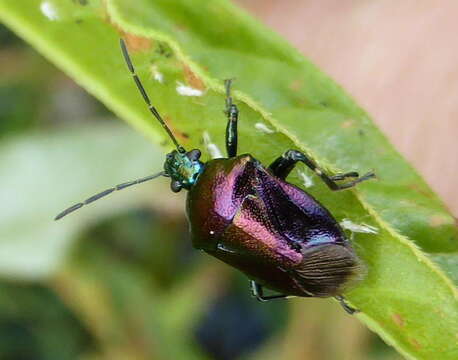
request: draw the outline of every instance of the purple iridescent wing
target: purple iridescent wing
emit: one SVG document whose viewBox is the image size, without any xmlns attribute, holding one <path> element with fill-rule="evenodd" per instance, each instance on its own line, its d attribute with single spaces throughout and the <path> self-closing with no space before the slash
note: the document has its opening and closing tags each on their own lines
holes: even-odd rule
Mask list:
<svg viewBox="0 0 458 360">
<path fill-rule="evenodd" d="M 311 196 L 298 188 L 273 176 L 263 169 L 259 169 L 257 173 L 258 182 L 257 195 L 265 205 L 266 213 L 272 226 L 292 248 L 298 250 L 302 257 L 302 261 L 291 269 L 291 274 L 302 287 L 305 293 L 314 296 L 330 296 L 340 294 L 348 284 L 357 279 L 361 273 L 361 265 L 346 239 L 340 227 L 329 212 Z"/>
<path fill-rule="evenodd" d="M 349 247 L 343 245 L 344 241 L 337 224 L 327 219 L 327 212 L 312 198 L 298 189 L 273 177 L 262 169 L 253 183 L 256 195 L 247 196 L 222 237 L 218 252 L 213 255 L 245 272 L 249 277 L 272 289 L 283 293 L 304 296 L 332 296 L 340 293 L 344 284 L 358 272 L 359 266 L 358 260 Z M 318 235 L 321 241 L 313 241 Z M 331 225 L 336 226 L 333 233 Z"/>
<path fill-rule="evenodd" d="M 289 242 L 291 246 L 297 249 L 303 249 L 324 244 L 345 244 L 345 238 L 339 226 L 330 213 L 310 195 L 300 189 L 273 176 L 263 169 L 257 171 L 258 184 L 257 189 L 257 196 L 262 200 L 265 205 L 270 222 L 274 225 L 278 232 L 284 236 Z"/>
<path fill-rule="evenodd" d="M 255 280 L 259 283 L 282 293 L 292 294 L 300 296 L 306 296 L 302 288 L 287 270 L 301 263 L 303 257 L 301 253 L 291 248 L 288 242 L 282 235 L 278 233 L 266 214 L 265 204 L 257 197 L 250 195 L 245 198 L 231 223 L 220 238 L 217 251 L 209 253 L 244 272 L 248 277 Z"/>
<path fill-rule="evenodd" d="M 236 158 L 226 159 L 216 159 L 208 162 L 205 166 L 205 170 L 199 177 L 198 182 L 189 190 L 187 201 L 187 212 L 191 229 L 192 239 L 194 247 L 208 250 L 216 247 L 216 241 L 221 237 L 227 226 L 231 224 L 233 218 L 239 209 L 245 197 L 253 191 L 251 181 L 255 176 L 255 166 L 252 157 L 245 155 Z"/>
<path fill-rule="evenodd" d="M 265 203 L 259 198 L 253 195 L 251 195 L 245 198 L 231 225 L 247 235 L 240 238 L 232 238 L 230 242 L 234 245 L 236 244 L 243 251 L 249 253 L 254 253 L 262 259 L 263 258 L 274 264 L 290 265 L 299 263 L 302 259 L 302 255 L 298 251 L 291 247 L 288 240 L 277 230 L 267 214 L 268 210 Z"/>
</svg>

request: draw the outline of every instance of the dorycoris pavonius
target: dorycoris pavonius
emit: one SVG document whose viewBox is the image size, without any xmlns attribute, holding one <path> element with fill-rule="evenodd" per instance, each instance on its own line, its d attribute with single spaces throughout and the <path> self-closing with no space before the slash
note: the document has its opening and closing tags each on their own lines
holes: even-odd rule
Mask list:
<svg viewBox="0 0 458 360">
<path fill-rule="evenodd" d="M 291 296 L 310 297 L 335 297 L 349 313 L 355 312 L 345 302 L 341 294 L 353 280 L 361 277 L 363 267 L 338 223 L 324 206 L 303 190 L 287 182 L 286 178 L 298 162 L 302 162 L 316 173 L 331 190 L 344 190 L 375 176 L 372 172 L 360 177 L 357 172 L 352 172 L 330 176 L 323 171 L 306 155 L 296 150 L 288 150 L 266 168 L 250 154 L 237 155 L 237 132 L 238 110 L 231 97 L 231 80 L 226 80 L 226 112 L 228 120 L 226 132 L 226 148 L 228 157 L 215 159 L 205 162 L 200 161 L 201 152 L 197 148 L 187 152 L 177 141 L 157 110 L 152 104 L 133 67 L 125 43 L 121 39 L 121 49 L 130 72 L 150 111 L 161 124 L 177 148 L 165 156 L 164 171 L 154 175 L 121 184 L 97 194 L 61 212 L 55 219 L 59 219 L 76 210 L 115 191 L 162 176 L 171 178 L 171 190 L 178 193 L 182 188 L 188 190 L 186 211 L 188 216 L 193 245 L 245 273 L 251 280 L 251 291 L 257 299 L 263 301 Z M 264 296 L 263 287 L 278 291 L 277 295 Z"/>
</svg>

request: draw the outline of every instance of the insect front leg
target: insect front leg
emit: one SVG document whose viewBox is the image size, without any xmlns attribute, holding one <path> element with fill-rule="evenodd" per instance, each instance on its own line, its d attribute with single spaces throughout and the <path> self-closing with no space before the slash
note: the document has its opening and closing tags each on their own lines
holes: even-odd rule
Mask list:
<svg viewBox="0 0 458 360">
<path fill-rule="evenodd" d="M 331 190 L 335 191 L 350 188 L 361 182 L 375 177 L 375 173 L 370 172 L 360 177 L 357 172 L 350 172 L 331 176 L 327 174 L 315 164 L 313 160 L 301 152 L 296 150 L 288 150 L 281 156 L 276 159 L 269 167 L 274 175 L 282 179 L 286 178 L 298 162 L 302 162 L 315 172 L 325 183 Z M 353 180 L 339 185 L 336 181 L 344 180 L 348 178 L 353 178 Z"/>
<path fill-rule="evenodd" d="M 269 296 L 264 296 L 263 293 L 263 289 L 262 285 L 259 284 L 252 280 L 250 280 L 250 285 L 253 298 L 254 296 L 258 301 L 265 302 L 276 299 L 285 299 L 289 298 L 289 296 L 284 294 L 273 295 Z"/>
<path fill-rule="evenodd" d="M 226 150 L 229 157 L 235 157 L 237 154 L 237 142 L 238 138 L 237 129 L 238 116 L 239 112 L 237 106 L 232 103 L 232 98 L 230 94 L 231 89 L 232 79 L 227 79 L 229 80 L 225 80 L 226 94 L 226 107 L 225 112 L 227 116 L 228 120 L 226 131 Z"/>
</svg>

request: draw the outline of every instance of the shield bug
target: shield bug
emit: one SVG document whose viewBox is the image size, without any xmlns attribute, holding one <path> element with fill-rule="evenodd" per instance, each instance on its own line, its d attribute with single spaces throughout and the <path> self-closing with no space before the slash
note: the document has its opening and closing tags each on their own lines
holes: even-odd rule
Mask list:
<svg viewBox="0 0 458 360">
<path fill-rule="evenodd" d="M 314 161 L 305 154 L 296 150 L 288 150 L 266 167 L 249 154 L 237 155 L 237 125 L 239 112 L 231 97 L 231 80 L 225 80 L 227 125 L 226 132 L 226 142 L 227 158 L 214 159 L 206 162 L 200 161 L 201 152 L 197 149 L 187 151 L 179 143 L 150 100 L 131 62 L 125 43 L 121 40 L 121 49 L 129 70 L 141 94 L 153 116 L 159 121 L 177 148 L 166 155 L 163 172 L 112 187 L 68 208 L 56 216 L 57 220 L 82 207 L 115 191 L 162 176 L 171 178 L 171 191 L 178 192 L 182 189 L 188 190 L 186 209 L 189 222 L 193 246 L 244 272 L 250 280 L 252 293 L 258 300 L 265 301 L 292 296 L 307 297 L 335 297 L 349 314 L 355 311 L 345 303 L 342 293 L 349 284 L 360 276 L 363 267 L 340 226 L 327 209 L 305 191 L 287 182 L 286 178 L 299 161 L 315 172 L 332 191 L 350 188 L 375 176 L 372 171 L 360 177 L 357 172 L 329 175 L 317 166 Z M 264 287 L 277 291 L 276 295 L 264 296 Z"/>
</svg>

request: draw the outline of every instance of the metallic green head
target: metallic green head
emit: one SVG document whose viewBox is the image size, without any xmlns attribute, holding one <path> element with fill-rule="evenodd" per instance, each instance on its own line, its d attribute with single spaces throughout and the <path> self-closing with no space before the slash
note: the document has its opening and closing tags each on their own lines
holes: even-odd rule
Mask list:
<svg viewBox="0 0 458 360">
<path fill-rule="evenodd" d="M 175 150 L 166 155 L 166 159 L 164 165 L 165 174 L 172 178 L 171 189 L 174 192 L 178 192 L 183 188 L 189 190 L 196 181 L 198 177 L 204 170 L 204 164 L 199 159 L 202 153 L 197 148 L 188 152 L 183 152 Z"/>
</svg>

